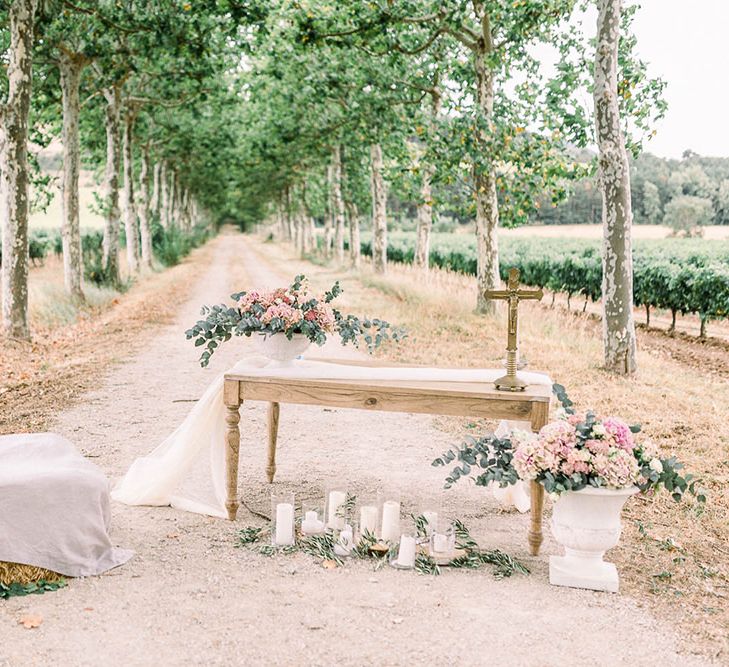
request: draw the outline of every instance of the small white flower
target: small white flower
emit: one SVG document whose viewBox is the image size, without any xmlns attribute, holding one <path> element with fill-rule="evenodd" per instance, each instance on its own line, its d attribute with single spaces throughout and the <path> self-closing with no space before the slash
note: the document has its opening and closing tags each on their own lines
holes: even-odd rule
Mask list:
<svg viewBox="0 0 729 667">
<path fill-rule="evenodd" d="M 663 471 L 663 465 L 660 459 L 656 458 L 653 458 L 650 462 L 649 467 L 654 471 L 660 475 Z"/>
<path fill-rule="evenodd" d="M 602 423 L 597 423 L 593 426 L 592 430 L 593 436 L 598 437 L 602 437 L 606 435 L 606 430 Z"/>
<path fill-rule="evenodd" d="M 562 407 L 560 407 L 556 409 L 555 413 L 555 417 L 556 419 L 565 420 L 567 419 L 567 415 L 566 410 Z"/>
</svg>

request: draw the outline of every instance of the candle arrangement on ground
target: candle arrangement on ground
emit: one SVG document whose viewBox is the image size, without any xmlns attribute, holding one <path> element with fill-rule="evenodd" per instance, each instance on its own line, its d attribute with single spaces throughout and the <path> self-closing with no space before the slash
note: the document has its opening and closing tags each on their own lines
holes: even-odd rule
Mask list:
<svg viewBox="0 0 729 667">
<path fill-rule="evenodd" d="M 302 503 L 300 518 L 296 518 L 294 495 L 290 493 L 273 493 L 271 499 L 271 521 L 269 527 L 248 527 L 238 532 L 237 546 L 257 549 L 262 555 L 291 554 L 300 551 L 318 559 L 324 567 L 331 569 L 342 566 L 347 558 L 373 560 L 376 569 L 388 564 L 397 569 L 412 570 L 422 574 L 439 575 L 441 566 L 475 569 L 491 564 L 496 578 L 508 577 L 517 572 L 528 575 L 529 569 L 500 549 L 482 550 L 461 521 L 447 519 L 436 505 L 422 506 L 419 514 L 409 514 L 410 526 L 402 530 L 400 499 L 391 494 L 383 495 L 376 501 L 369 499 L 358 506 L 356 497 L 339 487 L 327 490 L 323 513 L 318 505 Z M 268 544 L 263 541 L 269 531 L 271 539 Z"/>
</svg>

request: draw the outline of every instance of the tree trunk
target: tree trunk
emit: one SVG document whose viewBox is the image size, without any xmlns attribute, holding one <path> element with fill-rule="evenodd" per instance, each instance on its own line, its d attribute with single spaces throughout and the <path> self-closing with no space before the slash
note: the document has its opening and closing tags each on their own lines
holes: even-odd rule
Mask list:
<svg viewBox="0 0 729 667">
<path fill-rule="evenodd" d="M 87 61 L 84 56 L 62 52 L 59 61 L 60 80 L 62 92 L 63 127 L 62 132 L 63 156 L 62 205 L 62 222 L 61 231 L 63 252 L 64 280 L 66 290 L 75 300 L 84 301 L 82 286 L 82 254 L 79 215 L 79 172 L 80 166 L 79 121 L 80 107 L 79 94 L 80 78 Z"/>
<path fill-rule="evenodd" d="M 341 265 L 344 261 L 344 205 L 342 195 L 342 174 L 343 170 L 342 159 L 342 150 L 340 145 L 336 145 L 333 149 L 332 154 L 332 168 L 333 172 L 332 191 L 332 200 L 334 231 L 334 248 L 336 261 Z"/>
<path fill-rule="evenodd" d="M 167 162 L 163 162 L 160 171 L 160 222 L 162 226 L 166 228 L 169 227 L 171 217 L 170 210 L 169 172 L 168 171 Z"/>
<path fill-rule="evenodd" d="M 496 311 L 495 301 L 486 299 L 483 292 L 497 288 L 500 282 L 497 230 L 499 219 L 496 180 L 494 169 L 485 148 L 479 151 L 480 161 L 473 164 L 473 180 L 476 202 L 477 272 L 477 313 L 492 314 Z M 476 95 L 480 116 L 479 123 L 483 126 L 490 122 L 493 115 L 494 93 L 494 75 L 487 62 L 487 57 L 491 47 L 490 25 L 485 19 L 483 26 L 486 46 L 477 49 L 474 55 L 474 66 L 476 77 Z M 479 143 L 485 144 L 484 128 L 478 129 Z"/>
<path fill-rule="evenodd" d="M 327 170 L 328 192 L 328 206 L 325 214 L 324 227 L 324 239 L 323 237 L 324 247 L 323 254 L 326 259 L 330 258 L 332 253 L 334 226 L 334 183 L 335 179 L 334 170 L 334 163 L 329 163 Z"/>
<path fill-rule="evenodd" d="M 106 101 L 105 117 L 106 137 L 106 158 L 104 188 L 105 210 L 105 220 L 103 242 L 103 260 L 104 268 L 107 278 L 115 285 L 120 284 L 119 255 L 119 235 L 120 221 L 119 196 L 119 174 L 121 161 L 119 135 L 120 109 L 120 86 L 113 86 L 102 90 Z"/>
<path fill-rule="evenodd" d="M 123 143 L 124 199 L 124 218 L 126 237 L 126 252 L 128 267 L 131 273 L 138 271 L 139 266 L 138 235 L 134 193 L 133 160 L 132 144 L 133 140 L 134 117 L 131 110 L 127 109 L 125 115 Z"/>
<path fill-rule="evenodd" d="M 383 174 L 383 158 L 380 144 L 374 144 L 370 146 L 371 164 L 372 225 L 373 229 L 372 251 L 373 263 L 375 273 L 385 273 L 387 266 L 387 231 L 386 192 Z"/>
<path fill-rule="evenodd" d="M 307 252 L 312 252 L 315 248 L 316 242 L 315 225 L 315 221 L 313 217 L 307 216 L 306 222 L 305 239 L 305 245 L 307 249 Z"/>
<path fill-rule="evenodd" d="M 141 154 L 139 201 L 138 212 L 141 243 L 141 261 L 144 268 L 151 270 L 153 257 L 152 240 L 149 211 L 149 169 L 150 163 L 149 146 L 143 146 Z"/>
<path fill-rule="evenodd" d="M 356 269 L 360 268 L 361 258 L 361 247 L 359 212 L 355 202 L 347 202 L 347 207 L 349 219 L 349 238 L 351 266 Z"/>
<path fill-rule="evenodd" d="M 32 55 L 34 24 L 37 0 L 15 0 L 8 8 L 9 42 L 7 69 L 8 90 L 6 103 L 0 107 L 0 216 L 2 223 L 2 308 L 4 333 L 13 338 L 26 339 L 30 337 L 28 321 L 28 219 L 29 207 L 28 188 L 29 180 L 27 160 L 28 129 L 32 79 Z"/>
<path fill-rule="evenodd" d="M 162 161 L 155 161 L 153 168 L 153 181 L 152 192 L 150 202 L 150 214 L 153 220 L 159 221 L 161 199 L 160 188 L 160 183 L 162 167 Z"/>
<path fill-rule="evenodd" d="M 621 0 L 598 0 L 597 36 L 594 79 L 595 122 L 599 154 L 599 178 L 603 198 L 602 217 L 603 227 L 602 288 L 604 361 L 607 369 L 622 374 L 633 374 L 636 369 L 636 339 L 633 312 L 633 278 L 631 236 L 632 216 L 629 165 L 620 123 L 617 86 L 618 48 L 620 29 Z"/>
<path fill-rule="evenodd" d="M 169 213 L 168 226 L 180 226 L 180 221 L 178 217 L 177 204 L 179 195 L 177 174 L 175 170 L 170 170 L 169 177 L 169 207 L 168 211 Z"/>
<path fill-rule="evenodd" d="M 427 273 L 429 266 L 430 237 L 432 226 L 433 214 L 431 181 L 435 172 L 433 164 L 424 162 L 421 169 L 421 177 L 420 200 L 417 207 L 417 235 L 414 262 L 415 266 L 424 269 Z M 440 94 L 435 86 L 431 92 L 431 117 L 430 121 L 431 137 L 440 109 Z"/>
</svg>

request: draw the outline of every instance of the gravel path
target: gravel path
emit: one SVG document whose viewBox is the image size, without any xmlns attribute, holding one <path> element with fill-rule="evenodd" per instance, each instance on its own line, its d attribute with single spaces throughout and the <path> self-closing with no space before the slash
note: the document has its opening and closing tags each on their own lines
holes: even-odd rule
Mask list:
<svg viewBox="0 0 729 667">
<path fill-rule="evenodd" d="M 487 570 L 472 572 L 449 571 L 435 578 L 385 569 L 376 572 L 366 563 L 349 563 L 342 569 L 327 571 L 303 554 L 268 558 L 234 546 L 235 529 L 262 523 L 242 507 L 236 524 L 170 509 L 113 505 L 115 541 L 138 552 L 130 563 L 101 577 L 75 581 L 58 593 L 12 599 L 0 605 L 0 665 L 110 666 L 271 665 L 409 665 L 417 664 L 588 665 L 701 665 L 698 658 L 677 653 L 678 637 L 629 597 L 556 588 L 547 584 L 547 554 L 556 552 L 549 537 L 539 558 L 531 560 L 526 549 L 527 516 L 502 511 L 480 491 L 465 483 L 442 496 L 446 507 L 463 519 L 482 546 L 498 546 L 527 562 L 533 573 L 497 582 Z M 54 429 L 70 439 L 116 480 L 136 457 L 152 449 L 183 420 L 191 405 L 214 376 L 242 356 L 246 341 L 229 343 L 215 357 L 209 371 L 199 369 L 196 352 L 181 333 L 196 317 L 199 303 L 222 300 L 247 277 L 248 286 L 286 281 L 286 266 L 270 267 L 255 252 L 255 246 L 242 235 L 223 234 L 215 240 L 215 262 L 194 290 L 174 325 L 161 326 L 154 340 L 145 341 L 139 353 L 109 371 L 105 381 L 79 405 L 58 416 Z M 431 417 L 283 406 L 276 487 L 296 491 L 297 500 L 317 499 L 331 479 L 348 479 L 359 494 L 394 484 L 411 510 L 425 494 L 440 494 L 443 472 L 428 466 L 433 457 L 452 444 L 452 438 L 436 428 Z M 265 483 L 265 405 L 247 403 L 242 410 L 241 491 L 246 505 L 268 513 L 269 489 Z M 26 631 L 16 621 L 27 612 L 44 616 L 41 628 Z"/>
</svg>

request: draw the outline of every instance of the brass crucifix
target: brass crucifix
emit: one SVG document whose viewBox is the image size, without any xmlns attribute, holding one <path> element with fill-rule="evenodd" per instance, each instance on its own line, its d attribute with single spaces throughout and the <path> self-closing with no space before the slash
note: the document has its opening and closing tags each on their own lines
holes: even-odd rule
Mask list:
<svg viewBox="0 0 729 667">
<path fill-rule="evenodd" d="M 518 305 L 520 300 L 542 300 L 543 290 L 529 290 L 519 289 L 519 279 L 520 273 L 517 268 L 510 268 L 506 290 L 488 290 L 484 292 L 484 296 L 489 299 L 508 300 L 509 311 L 508 316 L 508 332 L 507 343 L 506 374 L 495 381 L 496 389 L 504 391 L 524 391 L 528 384 L 517 375 L 518 355 Z"/>
</svg>

